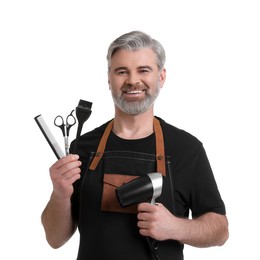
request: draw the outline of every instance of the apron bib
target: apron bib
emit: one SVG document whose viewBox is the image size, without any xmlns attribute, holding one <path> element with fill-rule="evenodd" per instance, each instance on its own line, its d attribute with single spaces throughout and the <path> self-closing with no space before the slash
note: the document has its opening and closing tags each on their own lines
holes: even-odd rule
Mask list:
<svg viewBox="0 0 260 260">
<path fill-rule="evenodd" d="M 110 133 L 113 127 L 113 119 L 107 126 L 101 139 L 94 157 L 88 170 L 95 171 L 99 163 L 103 164 L 105 160 L 106 168 L 101 172 L 96 172 L 96 174 L 103 175 L 103 185 L 101 205 L 101 210 L 106 211 L 132 213 L 137 213 L 137 205 L 122 208 L 119 203 L 116 197 L 115 189 L 128 182 L 147 173 L 156 172 L 160 173 L 166 178 L 166 159 L 164 149 L 164 143 L 162 130 L 158 119 L 154 118 L 153 124 L 154 126 L 156 150 L 156 155 L 128 151 L 112 152 L 105 152 L 106 144 Z"/>
</svg>

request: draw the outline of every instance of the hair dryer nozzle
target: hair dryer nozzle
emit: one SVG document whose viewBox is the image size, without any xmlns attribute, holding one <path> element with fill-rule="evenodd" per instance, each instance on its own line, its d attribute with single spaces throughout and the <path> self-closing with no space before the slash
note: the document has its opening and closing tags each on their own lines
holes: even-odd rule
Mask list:
<svg viewBox="0 0 260 260">
<path fill-rule="evenodd" d="M 153 204 L 155 203 L 155 199 L 161 195 L 162 187 L 162 175 L 159 173 L 150 173 L 145 175 L 144 175 L 133 180 L 117 188 L 116 189 L 116 195 L 121 207 L 125 207 L 143 202 L 149 202 Z"/>
</svg>

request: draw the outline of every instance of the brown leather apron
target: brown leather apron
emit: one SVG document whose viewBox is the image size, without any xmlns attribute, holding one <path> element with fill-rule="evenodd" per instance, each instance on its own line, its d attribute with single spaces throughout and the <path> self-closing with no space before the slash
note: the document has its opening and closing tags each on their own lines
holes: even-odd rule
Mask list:
<svg viewBox="0 0 260 260">
<path fill-rule="evenodd" d="M 137 205 L 135 205 L 124 208 L 120 206 L 115 194 L 115 189 L 128 182 L 140 176 L 134 175 L 106 173 L 105 171 L 103 181 L 103 188 L 102 199 L 101 210 L 106 211 L 120 212 L 131 213 L 137 213 Z M 164 144 L 163 135 L 161 127 L 158 119 L 154 118 L 153 123 L 155 135 L 156 149 L 156 158 L 157 172 L 160 173 L 164 176 L 166 176 Z M 104 154 L 107 141 L 109 135 L 112 130 L 113 126 L 113 119 L 107 126 L 101 139 L 99 144 L 94 158 L 89 168 L 90 170 L 95 171 L 96 168 L 101 159 Z"/>
</svg>

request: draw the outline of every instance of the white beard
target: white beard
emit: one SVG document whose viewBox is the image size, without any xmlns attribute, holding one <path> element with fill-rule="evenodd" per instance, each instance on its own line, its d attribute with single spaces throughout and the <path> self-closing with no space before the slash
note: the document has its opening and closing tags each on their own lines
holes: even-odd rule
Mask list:
<svg viewBox="0 0 260 260">
<path fill-rule="evenodd" d="M 159 94 L 160 90 L 160 86 L 158 84 L 158 86 L 154 92 L 152 93 L 145 92 L 146 94 L 145 99 L 137 101 L 126 101 L 123 96 L 117 96 L 112 93 L 112 97 L 115 105 L 122 111 L 127 114 L 136 115 L 146 112 L 154 103 Z"/>
</svg>

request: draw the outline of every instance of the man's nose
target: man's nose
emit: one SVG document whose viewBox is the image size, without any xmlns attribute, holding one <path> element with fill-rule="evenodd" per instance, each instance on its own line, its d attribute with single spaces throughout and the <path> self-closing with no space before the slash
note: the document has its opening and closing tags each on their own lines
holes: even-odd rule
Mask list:
<svg viewBox="0 0 260 260">
<path fill-rule="evenodd" d="M 136 85 L 140 84 L 141 80 L 140 81 L 140 77 L 139 75 L 135 73 L 130 73 L 132 74 L 128 74 L 128 76 L 126 80 L 126 84 L 131 85 Z"/>
</svg>

